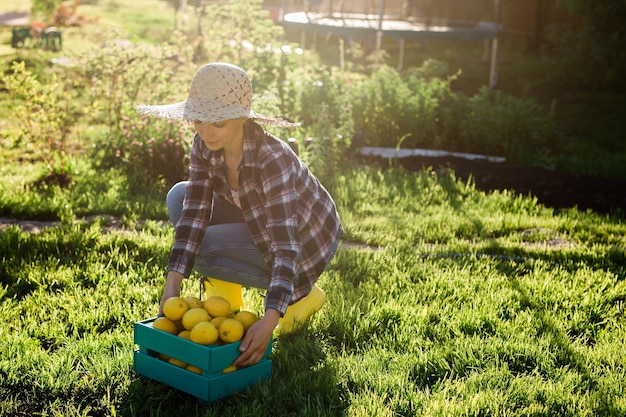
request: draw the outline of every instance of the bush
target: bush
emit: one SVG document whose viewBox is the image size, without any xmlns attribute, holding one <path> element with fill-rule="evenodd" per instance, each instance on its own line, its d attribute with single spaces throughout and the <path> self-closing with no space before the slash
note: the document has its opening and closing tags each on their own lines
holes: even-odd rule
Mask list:
<svg viewBox="0 0 626 417">
<path fill-rule="evenodd" d="M 64 83 L 60 81 L 54 72 L 49 79 L 42 81 L 33 73 L 26 68 L 25 62 L 13 62 L 9 73 L 1 77 L 11 99 L 10 104 L 19 127 L 18 135 L 13 140 L 13 145 L 24 149 L 25 153 L 32 152 L 35 160 L 41 160 L 46 163 L 47 173 L 43 176 L 54 177 L 60 184 L 67 184 L 71 171 L 66 151 L 69 134 L 78 117 L 79 113 L 75 102 L 76 94 L 71 81 Z"/>
<path fill-rule="evenodd" d="M 468 114 L 462 119 L 460 142 L 464 149 L 474 152 L 503 156 L 518 163 L 551 167 L 553 163 L 553 155 L 558 139 L 557 129 L 554 123 L 532 99 L 517 98 L 500 91 L 493 91 L 484 86 L 477 94 L 468 100 Z"/>
<path fill-rule="evenodd" d="M 458 130 L 458 124 L 464 108 L 464 97 L 451 91 L 450 83 L 456 76 L 442 78 L 425 67 L 407 71 L 404 76 L 389 67 L 381 67 L 360 85 L 352 90 L 354 106 L 353 110 L 355 127 L 359 133 L 359 143 L 369 146 L 380 146 L 395 147 L 401 138 L 405 138 L 402 145 L 406 147 L 426 147 L 437 148 L 443 146 L 452 146 Z M 432 67 L 431 61 L 427 66 Z"/>
<path fill-rule="evenodd" d="M 127 176 L 131 184 L 142 186 L 150 186 L 161 181 L 168 188 L 177 182 L 188 178 L 189 154 L 191 139 L 193 135 L 191 125 L 178 121 L 154 118 L 132 118 L 125 116 L 122 122 L 122 136 L 114 143 L 109 144 L 105 147 L 101 143 L 99 159 L 102 167 L 119 167 Z"/>
</svg>

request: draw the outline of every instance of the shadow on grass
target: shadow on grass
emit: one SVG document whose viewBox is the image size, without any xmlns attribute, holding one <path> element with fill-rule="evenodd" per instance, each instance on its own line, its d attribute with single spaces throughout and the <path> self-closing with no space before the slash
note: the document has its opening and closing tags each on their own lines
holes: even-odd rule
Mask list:
<svg viewBox="0 0 626 417">
<path fill-rule="evenodd" d="M 347 406 L 344 400 L 347 394 L 340 391 L 336 369 L 328 360 L 322 341 L 309 328 L 305 327 L 289 335 L 283 335 L 275 340 L 273 351 L 270 357 L 273 364 L 272 375 L 269 380 L 254 385 L 210 404 L 161 383 L 153 381 L 135 374 L 126 397 L 122 399 L 121 415 L 134 416 L 148 415 L 153 416 L 192 415 L 221 416 L 307 416 L 343 416 Z"/>
</svg>

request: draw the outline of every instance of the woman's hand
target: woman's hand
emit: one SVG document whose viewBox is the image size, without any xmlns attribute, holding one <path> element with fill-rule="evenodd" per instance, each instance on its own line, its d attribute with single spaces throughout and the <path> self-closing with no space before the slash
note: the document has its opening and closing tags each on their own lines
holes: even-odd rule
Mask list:
<svg viewBox="0 0 626 417">
<path fill-rule="evenodd" d="M 231 364 L 239 368 L 254 365 L 262 359 L 264 354 L 267 349 L 272 336 L 273 332 L 277 325 L 281 314 L 276 309 L 268 309 L 263 317 L 249 328 L 239 348 L 241 353 L 236 360 Z"/>
<path fill-rule="evenodd" d="M 162 297 L 159 308 L 158 315 L 161 316 L 163 315 L 163 307 L 164 303 L 168 298 L 176 296 L 180 296 L 181 286 L 184 276 L 177 272 L 173 271 L 169 271 L 167 277 Z"/>
</svg>

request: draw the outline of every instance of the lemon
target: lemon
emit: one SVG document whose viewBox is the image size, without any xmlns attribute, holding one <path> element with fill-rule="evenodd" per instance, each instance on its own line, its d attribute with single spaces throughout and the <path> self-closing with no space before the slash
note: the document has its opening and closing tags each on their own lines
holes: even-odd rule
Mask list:
<svg viewBox="0 0 626 417">
<path fill-rule="evenodd" d="M 226 343 L 233 343 L 238 341 L 242 338 L 244 331 L 244 327 L 242 323 L 237 320 L 233 318 L 228 318 L 222 322 L 219 327 L 219 338 Z"/>
<path fill-rule="evenodd" d="M 229 301 L 222 297 L 218 296 L 211 296 L 204 301 L 204 308 L 212 317 L 223 316 L 227 316 L 232 313 L 232 309 Z"/>
<path fill-rule="evenodd" d="M 244 327 L 244 334 L 257 320 L 258 322 L 258 318 L 253 312 L 243 310 L 235 314 L 234 318 L 242 323 Z"/>
<path fill-rule="evenodd" d="M 167 361 L 171 364 L 182 368 L 185 368 L 189 365 L 181 360 L 175 358 L 171 358 Z"/>
<path fill-rule="evenodd" d="M 193 365 L 189 365 L 185 368 L 191 372 L 195 373 L 199 375 L 203 374 L 202 373 L 202 369 Z"/>
<path fill-rule="evenodd" d="M 176 325 L 174 322 L 169 319 L 165 317 L 159 317 L 153 321 L 153 328 L 164 331 L 171 334 L 178 334 L 177 330 Z"/>
<path fill-rule="evenodd" d="M 216 326 L 209 322 L 200 322 L 196 324 L 190 332 L 190 341 L 203 345 L 209 345 L 214 343 L 219 339 L 218 330 Z"/>
<path fill-rule="evenodd" d="M 213 318 L 209 321 L 217 327 L 225 320 L 229 317 L 223 316 L 218 316 Z"/>
<path fill-rule="evenodd" d="M 178 332 L 178 336 L 184 339 L 189 340 L 190 340 L 190 331 L 188 330 L 184 330 L 179 333 Z"/>
<path fill-rule="evenodd" d="M 188 304 L 189 308 L 202 308 L 203 306 L 203 302 L 197 297 L 192 296 L 184 297 L 184 301 Z"/>
<path fill-rule="evenodd" d="M 162 353 L 159 353 L 158 357 L 162 360 L 168 362 L 171 357 Z"/>
<path fill-rule="evenodd" d="M 185 312 L 190 308 L 184 299 L 180 297 L 170 297 L 164 302 L 163 307 L 163 312 L 166 317 L 171 320 L 174 321 L 180 320 Z"/>
<path fill-rule="evenodd" d="M 190 330 L 197 324 L 201 322 L 207 322 L 210 320 L 210 316 L 204 308 L 193 308 L 185 312 L 182 318 L 182 323 L 185 329 Z"/>
<path fill-rule="evenodd" d="M 227 373 L 233 372 L 233 371 L 237 370 L 236 366 L 232 365 L 228 367 L 223 369 L 222 372 L 222 373 L 226 374 Z"/>
</svg>

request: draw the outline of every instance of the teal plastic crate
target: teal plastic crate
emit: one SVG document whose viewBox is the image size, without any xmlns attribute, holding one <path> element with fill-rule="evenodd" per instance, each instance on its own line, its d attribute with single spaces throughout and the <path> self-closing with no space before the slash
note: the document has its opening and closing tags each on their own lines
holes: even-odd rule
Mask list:
<svg viewBox="0 0 626 417">
<path fill-rule="evenodd" d="M 134 324 L 134 342 L 138 347 L 134 353 L 134 369 L 138 374 L 170 386 L 207 402 L 211 402 L 243 390 L 250 386 L 267 379 L 271 376 L 272 362 L 267 358 L 273 349 L 271 340 L 262 360 L 255 365 L 224 374 L 223 369 L 229 367 L 239 354 L 240 342 L 222 345 L 204 346 L 154 328 L 152 324 L 156 318 L 145 320 Z M 161 353 L 202 369 L 201 375 L 169 363 L 158 357 Z"/>
</svg>

